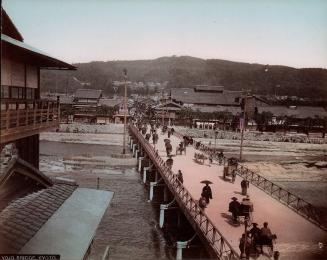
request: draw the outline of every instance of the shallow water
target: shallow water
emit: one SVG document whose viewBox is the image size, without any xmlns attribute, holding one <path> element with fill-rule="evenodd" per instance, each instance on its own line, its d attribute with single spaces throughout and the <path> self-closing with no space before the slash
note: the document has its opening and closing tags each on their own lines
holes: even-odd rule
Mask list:
<svg viewBox="0 0 327 260">
<path fill-rule="evenodd" d="M 167 245 L 163 233 L 157 224 L 158 220 L 158 210 L 147 202 L 148 194 L 141 181 L 140 177 L 135 168 L 129 167 L 115 167 L 103 169 L 97 169 L 96 164 L 92 169 L 81 167 L 77 170 L 72 169 L 65 172 L 58 162 L 65 156 L 74 156 L 86 153 L 91 156 L 101 155 L 105 156 L 122 149 L 118 146 L 114 147 L 101 145 L 73 144 L 43 141 L 40 144 L 40 150 L 41 158 L 40 169 L 48 175 L 53 176 L 69 177 L 77 181 L 80 187 L 96 188 L 98 176 L 100 179 L 100 189 L 109 190 L 115 192 L 114 197 L 104 216 L 98 229 L 95 237 L 91 253 L 91 259 L 101 259 L 106 247 L 109 246 L 109 251 L 110 259 L 173 259 L 172 255 L 175 250 Z M 53 164 L 56 164 L 55 172 L 51 170 Z"/>
</svg>

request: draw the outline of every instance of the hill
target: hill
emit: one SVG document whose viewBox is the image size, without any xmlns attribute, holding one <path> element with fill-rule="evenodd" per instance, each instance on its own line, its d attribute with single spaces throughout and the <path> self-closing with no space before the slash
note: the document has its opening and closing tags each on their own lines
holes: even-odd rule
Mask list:
<svg viewBox="0 0 327 260">
<path fill-rule="evenodd" d="M 78 71 L 43 71 L 41 74 L 41 87 L 43 91 L 50 91 L 71 92 L 82 86 L 75 81 L 85 82 L 90 84 L 87 88 L 101 89 L 108 93 L 113 93 L 112 81 L 123 79 L 122 74 L 123 68 L 128 69 L 128 78 L 130 81 L 155 82 L 163 82 L 168 81 L 168 87 L 190 87 L 196 84 L 203 84 L 222 85 L 231 90 L 250 89 L 259 94 L 274 94 L 276 90 L 279 95 L 294 95 L 302 97 L 319 98 L 327 99 L 327 70 L 318 68 L 308 68 L 298 69 L 290 67 L 270 65 L 266 71 L 266 65 L 245 63 L 214 59 L 201 59 L 187 56 L 173 57 L 163 57 L 152 60 L 118 61 L 113 61 L 103 62 L 97 61 L 86 63 L 73 64 L 78 67 Z"/>
</svg>

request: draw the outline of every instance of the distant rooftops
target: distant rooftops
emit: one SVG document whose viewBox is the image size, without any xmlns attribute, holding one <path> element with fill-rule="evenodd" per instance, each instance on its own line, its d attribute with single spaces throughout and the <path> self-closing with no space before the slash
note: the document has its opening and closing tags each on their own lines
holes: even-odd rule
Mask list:
<svg viewBox="0 0 327 260">
<path fill-rule="evenodd" d="M 100 99 L 102 96 L 102 90 L 90 89 L 77 89 L 75 93 L 75 98 L 80 99 Z"/>
<path fill-rule="evenodd" d="M 242 91 L 234 91 L 224 90 L 224 87 L 220 86 L 206 86 L 200 85 L 193 88 L 175 88 L 171 89 L 171 99 L 176 102 L 180 102 L 184 104 L 210 105 L 238 106 L 240 104 L 242 93 Z"/>
<path fill-rule="evenodd" d="M 224 86 L 215 86 L 201 85 L 197 85 L 194 87 L 194 91 L 197 92 L 201 92 L 218 93 L 222 93 L 224 90 Z"/>
<path fill-rule="evenodd" d="M 266 106 L 262 107 L 258 107 L 258 112 L 260 113 L 265 112 L 269 112 L 273 114 L 273 116 L 280 117 L 289 116 L 287 117 L 292 117 L 300 119 L 311 118 L 319 117 L 322 118 L 326 118 L 327 114 L 326 110 L 322 107 L 301 106 L 293 106 L 289 107 L 283 106 Z"/>
</svg>

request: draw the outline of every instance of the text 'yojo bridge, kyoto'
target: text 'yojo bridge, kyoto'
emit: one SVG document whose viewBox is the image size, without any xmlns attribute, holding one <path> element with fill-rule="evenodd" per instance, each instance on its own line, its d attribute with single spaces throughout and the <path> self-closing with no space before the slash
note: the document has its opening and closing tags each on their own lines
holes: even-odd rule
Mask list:
<svg viewBox="0 0 327 260">
<path fill-rule="evenodd" d="M 264 222 L 268 222 L 272 233 L 277 234 L 277 242 L 274 246 L 274 250 L 278 250 L 280 254 L 279 259 L 312 259 L 312 256 L 326 253 L 326 248 L 327 235 L 326 228 L 320 223 L 312 205 L 260 176 L 250 172 L 241 165 L 237 165 L 237 176 L 234 183 L 227 181 L 223 178 L 224 167 L 215 162 L 199 164 L 194 159 L 194 154 L 200 152 L 190 145 L 186 147 L 186 154 L 175 155 L 175 149 L 181 141 L 181 136 L 175 133 L 169 137 L 173 150 L 173 164 L 171 170 L 166 164 L 167 157 L 164 139 L 168 138 L 166 134 L 159 134 L 159 140 L 155 145 L 145 139 L 136 126 L 130 124 L 129 129 L 130 136 L 129 143 L 134 155 L 138 158 L 139 163 L 138 167 L 141 171 L 141 161 L 146 158 L 150 162 L 148 166 L 143 168 L 143 179 L 145 183 L 147 171 L 155 172 L 155 180 L 150 183 L 150 200 L 152 200 L 154 187 L 160 182 L 164 183 L 173 196 L 173 202 L 176 202 L 190 224 L 212 256 L 221 259 L 240 259 L 239 245 L 241 236 L 244 232 L 244 225 L 235 225 L 232 220 L 231 213 L 227 210 L 232 197 L 237 197 L 240 202 L 244 196 L 241 193 L 241 176 L 247 178 L 250 182 L 248 193 L 254 206 L 252 217 L 252 222 L 256 222 L 261 227 Z M 202 180 L 211 180 L 212 198 L 205 209 L 200 208 L 198 201 L 203 187 Z M 177 245 L 177 259 L 182 259 L 182 249 L 187 247 L 188 241 L 179 241 Z M 164 220 L 164 212 L 170 204 L 161 205 L 160 223 L 161 227 Z M 179 181 L 176 174 L 180 169 L 183 173 L 183 184 Z M 252 259 L 270 259 L 269 254 L 262 254 Z"/>
</svg>

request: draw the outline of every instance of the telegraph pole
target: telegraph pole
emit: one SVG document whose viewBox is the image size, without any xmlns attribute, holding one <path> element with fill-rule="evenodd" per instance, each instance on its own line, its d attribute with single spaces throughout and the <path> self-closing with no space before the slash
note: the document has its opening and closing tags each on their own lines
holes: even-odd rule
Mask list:
<svg viewBox="0 0 327 260">
<path fill-rule="evenodd" d="M 126 154 L 126 148 L 125 150 L 126 142 L 126 127 L 127 117 L 126 113 L 127 107 L 127 76 L 127 69 L 125 69 L 123 70 L 124 74 L 124 126 L 123 143 L 123 154 Z"/>
<path fill-rule="evenodd" d="M 246 118 L 247 96 L 248 95 L 246 91 L 245 93 L 244 103 L 243 116 L 242 122 L 241 124 L 241 119 L 240 119 L 241 135 L 240 151 L 240 155 L 239 160 L 242 161 L 242 153 L 243 147 L 244 131 L 246 123 Z"/>
</svg>

